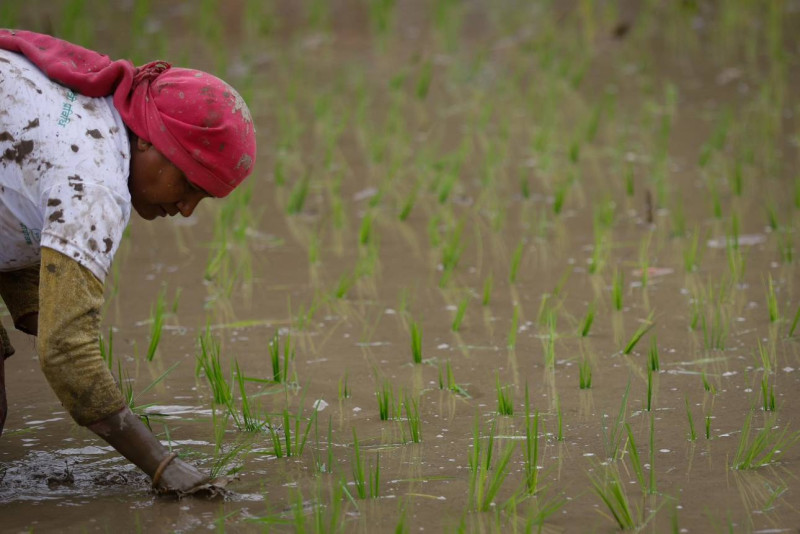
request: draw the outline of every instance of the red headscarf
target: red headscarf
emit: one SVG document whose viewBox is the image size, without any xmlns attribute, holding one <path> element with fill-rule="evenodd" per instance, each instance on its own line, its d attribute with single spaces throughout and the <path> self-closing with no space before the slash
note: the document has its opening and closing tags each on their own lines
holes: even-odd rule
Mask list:
<svg viewBox="0 0 800 534">
<path fill-rule="evenodd" d="M 111 61 L 109 57 L 51 36 L 31 32 L 0 29 L 0 48 L 23 54 L 51 79 L 89 97 L 113 96 L 114 104 L 126 125 L 139 137 L 149 142 L 183 172 L 189 181 L 216 197 L 224 197 L 251 173 L 256 154 L 255 131 L 249 111 L 243 99 L 233 88 L 213 75 L 192 69 L 172 68 L 169 63 L 158 61 L 137 68 L 128 60 Z"/>
</svg>

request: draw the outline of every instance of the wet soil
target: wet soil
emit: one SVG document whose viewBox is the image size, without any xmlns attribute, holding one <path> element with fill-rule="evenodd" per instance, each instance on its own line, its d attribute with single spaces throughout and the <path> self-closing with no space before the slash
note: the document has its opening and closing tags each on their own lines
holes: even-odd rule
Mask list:
<svg viewBox="0 0 800 534">
<path fill-rule="evenodd" d="M 617 469 L 639 525 L 652 532 L 794 532 L 800 522 L 800 445 L 793 443 L 777 461 L 756 469 L 731 469 L 749 413 L 753 428 L 800 430 L 800 326 L 789 336 L 800 301 L 797 252 L 800 215 L 798 96 L 800 2 L 781 2 L 782 34 L 768 38 L 769 13 L 683 3 L 683 8 L 608 2 L 585 12 L 585 4 L 398 2 L 390 32 L 383 38 L 361 2 L 259 4 L 240 0 L 203 19 L 192 2 L 153 7 L 142 23 L 146 38 L 128 38 L 129 27 L 103 2 L 90 33 L 78 18 L 68 30 L 113 55 L 160 56 L 217 72 L 243 91 L 259 129 L 259 156 L 248 193 L 201 205 L 190 220 L 133 221 L 108 284 L 103 338 L 113 328 L 113 353 L 155 433 L 205 470 L 233 450 L 221 472 L 239 476 L 225 500 L 169 499 L 150 494 L 146 478 L 63 412 L 38 368 L 33 339 L 12 331 L 16 354 L 5 363 L 10 413 L 0 445 L 0 511 L 3 531 L 102 531 L 120 527 L 156 531 L 295 529 L 341 507 L 340 529 L 349 532 L 393 531 L 399 523 L 414 531 L 525 531 L 548 502 L 564 502 L 544 523 L 545 532 L 612 532 L 618 528 L 590 481 Z M 215 434 L 225 409 L 215 404 L 207 379 L 197 369 L 198 339 L 207 328 L 220 343 L 223 372 L 239 362 L 258 416 L 284 432 L 283 410 L 301 414 L 299 435 L 317 409 L 302 456 L 278 458 L 270 432 L 241 432 L 231 419 Z M 475 511 L 470 492 L 470 461 L 476 424 L 484 441 L 494 425 L 497 448 L 515 447 L 504 482 L 487 511 Z M 421 443 L 411 443 L 406 415 L 382 422 L 375 393 L 386 384 L 420 402 Z M 349 500 L 340 483 L 353 495 L 354 430 L 367 466 L 380 460 L 380 497 Z M 33 29 L 65 31 L 66 2 L 20 9 L 19 22 Z M 533 497 L 525 491 L 526 420 L 539 412 L 539 487 Z M 272 383 L 269 343 L 275 334 L 294 348 L 287 385 Z M 144 360 L 160 291 L 165 295 L 165 327 L 154 361 Z M 646 477 L 638 480 L 628 434 L 615 424 L 622 407 Z M 498 383 L 512 396 L 513 415 L 498 415 Z M 422 363 L 412 363 L 411 324 L 420 325 Z M 654 344 L 661 366 L 651 374 L 648 410 L 648 357 Z M 439 388 L 449 363 L 458 391 Z M 774 410 L 765 411 L 762 383 L 774 391 Z M 580 367 L 592 369 L 591 388 L 580 389 Z M 624 350 L 638 328 L 653 325 L 629 352 Z M 458 332 L 451 327 L 461 301 L 467 306 Z M 291 208 L 305 179 L 309 189 L 299 209 Z M 590 307 L 596 311 L 588 336 L 580 334 Z M 616 277 L 621 277 L 621 310 L 613 304 Z M 770 318 L 769 291 L 775 294 L 779 318 Z M 696 268 L 685 264 L 696 238 Z M 165 379 L 143 391 L 176 363 Z"/>
</svg>

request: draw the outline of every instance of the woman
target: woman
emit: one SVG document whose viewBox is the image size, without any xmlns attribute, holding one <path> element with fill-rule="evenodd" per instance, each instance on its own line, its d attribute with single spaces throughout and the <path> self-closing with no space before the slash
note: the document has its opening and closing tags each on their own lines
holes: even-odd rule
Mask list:
<svg viewBox="0 0 800 534">
<path fill-rule="evenodd" d="M 194 467 L 171 454 L 127 406 L 99 352 L 98 335 L 104 281 L 133 208 L 145 220 L 174 215 L 191 216 L 198 203 L 206 197 L 225 197 L 251 173 L 256 154 L 255 131 L 247 106 L 237 92 L 220 79 L 197 70 L 174 68 L 160 60 L 136 69 L 128 60 L 111 61 L 108 57 L 47 35 L 0 29 L 0 125 L 0 293 L 18 330 L 37 336 L 40 363 L 49 384 L 76 422 L 92 430 L 151 477 L 154 489 L 185 494 L 205 485 L 209 479 Z M 0 434 L 6 417 L 4 360 L 14 352 L 0 325 Z"/>
</svg>

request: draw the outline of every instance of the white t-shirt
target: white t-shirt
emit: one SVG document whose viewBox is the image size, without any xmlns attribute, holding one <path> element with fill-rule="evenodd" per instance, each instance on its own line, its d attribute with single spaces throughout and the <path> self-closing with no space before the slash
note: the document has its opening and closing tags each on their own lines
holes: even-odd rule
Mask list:
<svg viewBox="0 0 800 534">
<path fill-rule="evenodd" d="M 92 98 L 78 94 L 52 81 L 21 55 L 0 49 L 0 271 L 14 270 L 37 264 L 40 260 L 40 246 L 48 247 L 71 257 L 104 281 L 130 216 L 131 200 L 127 185 L 129 172 L 130 148 L 126 129 L 110 97 Z"/>
</svg>

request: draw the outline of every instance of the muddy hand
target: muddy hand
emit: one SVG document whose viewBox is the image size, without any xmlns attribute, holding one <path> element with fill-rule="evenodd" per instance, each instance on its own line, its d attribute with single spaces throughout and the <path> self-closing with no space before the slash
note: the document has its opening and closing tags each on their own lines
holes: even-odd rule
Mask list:
<svg viewBox="0 0 800 534">
<path fill-rule="evenodd" d="M 170 453 L 133 412 L 127 406 L 118 412 L 87 427 L 105 440 L 119 452 L 153 479 L 153 487 L 164 492 L 187 492 L 196 486 L 204 484 L 209 479 L 191 465 L 177 458 L 177 454 Z"/>
<path fill-rule="evenodd" d="M 196 468 L 180 459 L 173 452 L 165 457 L 160 466 L 158 471 L 153 475 L 153 488 L 160 493 L 175 493 L 179 495 L 190 494 L 197 488 L 206 484 L 209 482 L 209 477 L 203 474 Z"/>
</svg>

